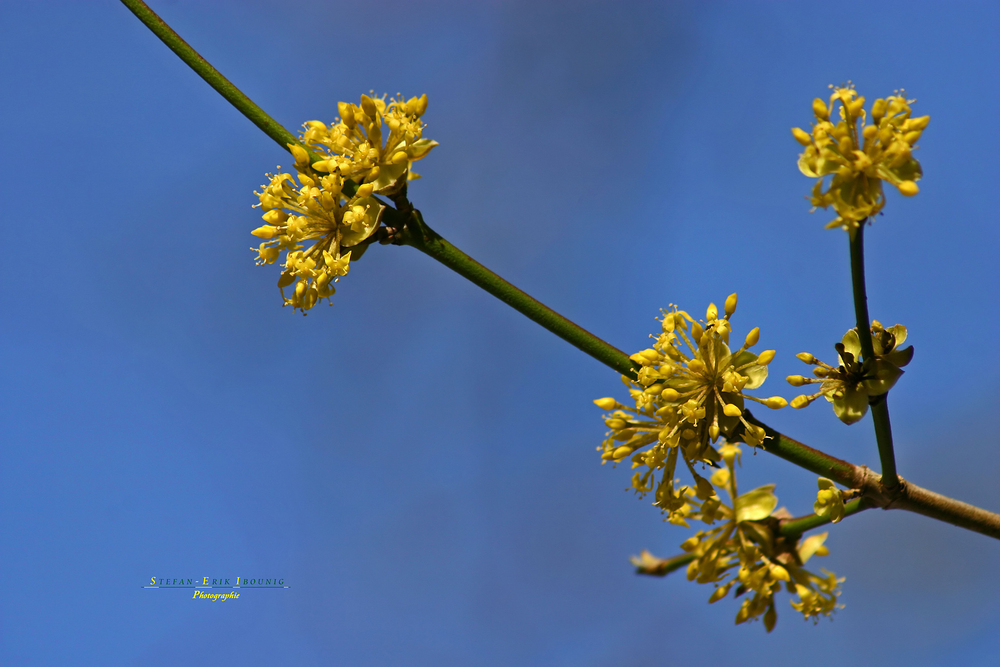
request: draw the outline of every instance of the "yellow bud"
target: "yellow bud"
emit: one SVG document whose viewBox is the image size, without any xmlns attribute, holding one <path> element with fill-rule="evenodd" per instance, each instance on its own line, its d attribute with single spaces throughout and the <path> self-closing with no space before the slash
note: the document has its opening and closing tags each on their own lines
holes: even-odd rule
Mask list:
<svg viewBox="0 0 1000 667">
<path fill-rule="evenodd" d="M 402 164 L 408 162 L 409 158 L 407 154 L 403 151 L 398 151 L 392 155 L 390 162 L 394 164 Z"/>
<path fill-rule="evenodd" d="M 691 327 L 691 333 L 693 338 L 696 343 L 700 340 L 703 334 L 703 330 L 701 326 L 698 322 L 694 322 Z"/>
<path fill-rule="evenodd" d="M 696 537 L 690 537 L 681 544 L 680 547 L 683 550 L 689 552 L 695 550 L 701 541 Z"/>
<path fill-rule="evenodd" d="M 903 136 L 903 140 L 912 146 L 919 140 L 922 133 L 921 129 L 907 132 Z"/>
<path fill-rule="evenodd" d="M 727 416 L 732 417 L 738 417 L 743 413 L 736 405 L 732 404 L 726 404 L 723 409 L 723 413 Z"/>
<path fill-rule="evenodd" d="M 812 104 L 812 109 L 815 116 L 821 120 L 828 120 L 829 116 L 829 111 L 823 100 L 819 98 L 815 98 Z"/>
<path fill-rule="evenodd" d="M 356 194 L 356 198 L 365 198 L 371 196 L 374 188 L 374 184 L 370 183 L 366 183 L 358 187 Z"/>
<path fill-rule="evenodd" d="M 337 169 L 337 163 L 332 160 L 323 160 L 312 163 L 312 168 L 319 172 L 328 173 L 332 172 Z"/>
<path fill-rule="evenodd" d="M 802 361 L 808 364 L 816 364 L 816 358 L 812 354 L 805 352 L 799 353 L 795 356 Z"/>
<path fill-rule="evenodd" d="M 905 196 L 915 196 L 919 192 L 919 188 L 914 181 L 909 180 L 902 182 L 897 186 L 901 194 Z"/>
<path fill-rule="evenodd" d="M 301 299 L 305 293 L 308 287 L 305 281 L 303 280 L 297 283 L 294 292 L 295 297 Z"/>
<path fill-rule="evenodd" d="M 759 327 L 754 327 L 747 335 L 745 341 L 745 347 L 751 347 L 756 345 L 759 340 Z"/>
<path fill-rule="evenodd" d="M 786 581 L 790 581 L 790 577 L 789 574 L 785 568 L 778 564 L 774 563 L 769 566 L 769 572 L 772 578 L 776 580 Z"/>
<path fill-rule="evenodd" d="M 378 114 L 378 110 L 373 100 L 368 96 L 363 94 L 360 99 L 361 107 L 363 111 L 371 120 L 374 124 Z"/>
<path fill-rule="evenodd" d="M 631 447 L 627 446 L 620 446 L 613 451 L 613 457 L 616 461 L 621 459 L 629 455 L 633 451 Z"/>
<path fill-rule="evenodd" d="M 764 400 L 763 404 L 772 409 L 779 409 L 787 406 L 787 401 L 783 398 L 778 396 L 774 396 Z"/>
<path fill-rule="evenodd" d="M 803 408 L 807 406 L 812 402 L 813 398 L 805 395 L 801 395 L 794 398 L 790 403 L 793 408 L 798 409 Z"/>
<path fill-rule="evenodd" d="M 706 321 L 710 322 L 718 318 L 718 312 L 717 308 L 714 303 L 710 303 L 707 309 L 706 314 Z"/>
<path fill-rule="evenodd" d="M 303 166 L 308 164 L 309 158 L 308 153 L 299 145 L 288 143 L 290 144 L 286 144 L 295 161 L 296 166 Z"/>
<path fill-rule="evenodd" d="M 770 363 L 774 358 L 776 354 L 776 350 L 765 350 L 758 355 L 757 363 L 761 365 L 766 365 Z"/>
<path fill-rule="evenodd" d="M 727 317 L 731 316 L 735 312 L 737 305 L 737 294 L 733 293 L 726 299 L 725 306 L 725 313 Z"/>
<path fill-rule="evenodd" d="M 791 375 L 786 378 L 787 382 L 793 386 L 798 387 L 802 386 L 808 383 L 808 379 L 803 376 L 799 375 Z"/>
<path fill-rule="evenodd" d="M 603 453 L 602 452 L 601 458 L 605 460 L 609 460 L 613 459 L 614 452 L 612 451 L 607 451 Z"/>
<path fill-rule="evenodd" d="M 860 97 L 855 100 L 847 104 L 848 113 L 852 116 L 859 116 L 862 110 L 864 105 L 865 99 L 864 97 Z"/>
<path fill-rule="evenodd" d="M 426 94 L 423 94 L 419 99 L 418 97 L 415 113 L 418 117 L 423 115 L 425 113 L 428 103 L 428 99 Z"/>
<path fill-rule="evenodd" d="M 342 122 L 349 128 L 353 128 L 356 124 L 354 109 L 354 105 L 344 102 L 338 102 L 338 109 Z"/>
<path fill-rule="evenodd" d="M 874 125 L 866 125 L 863 130 L 863 137 L 867 140 L 871 140 L 878 132 L 878 128 Z"/>
<path fill-rule="evenodd" d="M 667 387 L 661 392 L 661 396 L 664 400 L 673 402 L 680 399 L 680 394 L 675 389 Z"/>
<path fill-rule="evenodd" d="M 263 215 L 262 218 L 267 222 L 273 225 L 278 225 L 282 224 L 287 220 L 288 216 L 286 212 L 279 209 L 272 209 Z"/>
<path fill-rule="evenodd" d="M 799 128 L 792 128 L 791 130 L 794 137 L 799 143 L 805 146 L 809 146 L 812 141 L 811 137 L 808 133 L 803 130 Z"/>
<path fill-rule="evenodd" d="M 604 410 L 610 410 L 615 408 L 618 404 L 616 400 L 609 397 L 594 400 L 594 403 L 599 407 Z"/>
<path fill-rule="evenodd" d="M 875 100 L 872 107 L 872 117 L 874 122 L 877 123 L 885 115 L 886 105 L 885 99 L 880 98 Z"/>
<path fill-rule="evenodd" d="M 252 231 L 251 234 L 259 238 L 266 239 L 270 239 L 279 234 L 280 230 L 274 226 L 268 225 L 264 225 Z"/>
<path fill-rule="evenodd" d="M 609 428 L 617 430 L 625 428 L 627 426 L 627 422 L 620 418 L 610 418 L 605 421 L 605 425 Z"/>
<path fill-rule="evenodd" d="M 709 434 L 712 441 L 714 441 L 718 439 L 720 432 L 720 428 L 717 422 L 713 422 L 709 428 Z"/>
<path fill-rule="evenodd" d="M 928 125 L 930 120 L 930 116 L 921 116 L 923 117 L 912 118 L 907 121 L 904 126 L 907 130 L 924 130 Z"/>
<path fill-rule="evenodd" d="M 852 152 L 854 148 L 853 142 L 849 136 L 846 136 L 841 138 L 838 142 L 838 147 L 841 154 L 846 156 Z"/>
<path fill-rule="evenodd" d="M 825 556 L 829 555 L 829 549 L 826 545 L 821 545 L 814 553 L 815 556 Z"/>
</svg>

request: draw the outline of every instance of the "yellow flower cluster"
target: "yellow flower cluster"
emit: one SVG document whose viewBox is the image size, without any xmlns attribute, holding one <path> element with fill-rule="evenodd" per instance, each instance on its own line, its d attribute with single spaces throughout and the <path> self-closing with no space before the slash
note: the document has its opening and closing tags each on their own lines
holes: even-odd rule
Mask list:
<svg viewBox="0 0 1000 667">
<path fill-rule="evenodd" d="M 761 399 L 745 394 L 745 390 L 759 388 L 767 376 L 767 366 L 776 354 L 772 349 L 756 355 L 748 350 L 759 341 L 759 328 L 750 331 L 741 347 L 734 352 L 729 348 L 730 318 L 736 309 L 737 297 L 734 293 L 726 300 L 722 318 L 714 304 L 709 305 L 704 323 L 697 322 L 685 312 L 674 309 L 661 314 L 662 331 L 653 347 L 630 357 L 641 366 L 636 381 L 622 375 L 635 407 L 628 407 L 610 397 L 594 401 L 600 408 L 613 412 L 605 415 L 605 423 L 610 430 L 600 450 L 604 461 L 619 462 L 631 456 L 632 468 L 644 468 L 633 476 L 632 487 L 642 496 L 656 487 L 655 504 L 670 515 L 670 522 L 685 525 L 687 487 L 675 488 L 674 477 L 678 456 L 682 458 L 695 481 L 695 494 L 705 501 L 713 495 L 712 486 L 695 471 L 694 464 L 703 461 L 714 465 L 720 455 L 712 445 L 722 436 L 728 439 L 741 439 L 754 446 L 761 444 L 765 435 L 763 428 L 747 421 L 743 414 L 745 400 L 756 401 L 776 410 L 788 404 L 781 396 Z M 664 470 L 658 484 L 654 477 L 657 470 Z"/>
<path fill-rule="evenodd" d="M 284 269 L 278 281 L 285 303 L 304 313 L 322 299 L 328 299 L 335 291 L 334 283 L 348 273 L 350 260 L 358 259 L 367 247 L 365 242 L 377 231 L 385 206 L 373 195 L 397 193 L 408 180 L 417 177 L 409 171 L 410 163 L 423 157 L 438 143 L 422 138 L 423 123 L 420 118 L 427 106 L 427 97 L 389 100 L 362 95 L 360 105 L 339 103 L 340 119 L 330 127 L 319 121 L 310 121 L 303 126 L 302 143 L 322 159 L 312 161 L 309 153 L 300 146 L 290 144 L 289 148 L 295 160 L 296 178 L 287 173 L 268 174 L 269 181 L 258 194 L 265 224 L 251 233 L 264 241 L 256 250 L 258 265 L 276 263 L 282 251 L 286 252 Z M 291 296 L 285 296 L 285 287 L 291 287 Z"/>
<path fill-rule="evenodd" d="M 830 614 L 836 610 L 840 579 L 824 569 L 821 576 L 804 568 L 811 557 L 828 555 L 828 549 L 823 545 L 828 533 L 812 536 L 801 541 L 785 538 L 778 531 L 780 518 L 791 518 L 785 509 L 774 511 L 778 501 L 773 492 L 775 485 L 767 485 L 740 495 L 737 491 L 734 467 L 741 451 L 734 445 L 726 444 L 719 449 L 727 468 L 718 469 L 711 477 L 712 484 L 726 491 L 731 503 L 699 501 L 693 492 L 688 491 L 688 501 L 694 507 L 688 517 L 711 525 L 719 520 L 719 525 L 697 533 L 680 545 L 683 550 L 694 556 L 687 568 L 687 580 L 713 584 L 715 588 L 708 601 L 713 604 L 733 591 L 736 598 L 746 595 L 735 619 L 737 624 L 762 618 L 768 633 L 774 628 L 777 618 L 774 597 L 783 587 L 794 596 L 790 604 L 807 619 Z M 631 560 L 640 573 L 662 575 L 664 561 L 645 552 Z"/>
<path fill-rule="evenodd" d="M 838 523 L 843 517 L 845 512 L 844 493 L 837 489 L 833 481 L 824 477 L 818 477 L 818 486 L 817 499 L 814 505 L 814 511 L 817 515 L 830 518 L 831 523 Z"/>
<path fill-rule="evenodd" d="M 798 164 L 802 174 L 818 180 L 813 190 L 811 199 L 813 206 L 825 208 L 832 206 L 838 217 L 828 224 L 827 228 L 841 227 L 853 233 L 865 219 L 878 213 L 885 204 L 882 181 L 895 185 L 904 196 L 914 196 L 920 191 L 916 183 L 922 175 L 920 163 L 911 155 L 916 143 L 929 122 L 930 116 L 911 118 L 910 104 L 915 100 L 907 100 L 901 91 L 884 99 L 876 99 L 871 108 L 871 123 L 866 125 L 865 97 L 859 97 L 851 84 L 834 89 L 828 104 L 818 98 L 812 103 L 816 121 L 811 133 L 798 128 L 791 129 L 795 139 L 805 147 Z M 840 106 L 840 120 L 834 124 L 830 117 L 837 102 Z M 825 177 L 833 175 L 828 184 Z"/>
<path fill-rule="evenodd" d="M 873 320 L 871 330 L 875 359 L 862 362 L 860 338 L 856 329 L 849 330 L 835 347 L 841 362 L 837 367 L 833 367 L 817 359 L 810 353 L 800 353 L 796 356 L 805 363 L 817 366 L 812 370 L 816 378 L 807 378 L 800 375 L 787 376 L 787 381 L 792 385 L 798 387 L 808 384 L 820 383 L 820 391 L 814 394 L 797 396 L 790 404 L 795 408 L 803 408 L 822 395 L 830 402 L 837 417 L 846 424 L 853 424 L 860 420 L 868 411 L 870 397 L 884 394 L 890 390 L 903 373 L 901 367 L 909 363 L 913 355 L 913 347 L 899 348 L 907 336 L 906 327 L 898 324 L 885 329 L 879 321 Z"/>
</svg>

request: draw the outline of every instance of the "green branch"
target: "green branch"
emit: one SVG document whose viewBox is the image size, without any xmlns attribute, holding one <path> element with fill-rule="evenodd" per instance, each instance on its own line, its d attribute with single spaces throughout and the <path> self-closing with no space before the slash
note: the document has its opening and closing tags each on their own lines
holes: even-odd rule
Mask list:
<svg viewBox="0 0 1000 667">
<path fill-rule="evenodd" d="M 871 321 L 868 310 L 865 277 L 863 236 L 866 220 L 850 236 L 850 255 L 854 306 L 858 333 L 862 350 L 863 362 L 874 368 L 875 356 L 871 332 Z M 881 465 L 884 485 L 890 492 L 898 487 L 899 482 L 895 459 L 887 402 L 887 394 L 870 398 L 870 404 Z"/>
<path fill-rule="evenodd" d="M 248 119 L 283 148 L 287 151 L 287 144 L 301 145 L 298 139 L 252 101 L 199 54 L 141 0 L 121 0 L 124 5 L 188 66 Z"/>
<path fill-rule="evenodd" d="M 890 459 L 888 468 L 883 458 L 883 470 L 897 483 L 894 492 L 867 468 L 838 459 L 793 440 L 755 419 L 746 411 L 747 420 L 764 428 L 767 436 L 762 449 L 798 466 L 831 479 L 849 488 L 860 489 L 867 500 L 886 509 L 905 509 L 1000 539 L 1000 515 L 961 502 L 896 479 L 894 462 Z M 453 270 L 592 357 L 620 373 L 634 377 L 636 366 L 625 353 L 590 333 L 515 287 L 456 248 L 427 226 L 419 212 L 407 206 L 404 210 L 387 210 L 388 217 L 403 224 L 394 242 L 415 247 Z M 287 151 L 287 144 L 299 144 L 295 137 L 244 95 L 196 52 L 140 0 L 121 0 L 137 17 L 187 64 L 238 110 Z M 851 244 L 852 267 L 855 280 L 855 299 L 862 345 L 867 338 L 867 355 L 873 353 L 864 287 L 862 233 L 860 228 Z M 872 407 L 877 432 L 888 438 L 888 412 L 876 402 Z M 684 555 L 670 561 L 670 568 L 677 569 L 693 558 Z M 885 427 L 881 432 L 878 425 L 883 418 Z M 891 436 L 888 450 L 891 455 Z"/>
</svg>

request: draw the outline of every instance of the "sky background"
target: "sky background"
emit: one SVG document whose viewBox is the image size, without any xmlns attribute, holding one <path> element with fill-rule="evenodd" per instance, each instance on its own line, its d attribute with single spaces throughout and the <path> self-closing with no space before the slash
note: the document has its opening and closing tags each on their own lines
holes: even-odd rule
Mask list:
<svg viewBox="0 0 1000 667">
<path fill-rule="evenodd" d="M 631 473 L 598 464 L 604 428 L 592 399 L 624 393 L 617 375 L 412 248 L 374 247 L 341 283 L 333 304 L 302 316 L 280 306 L 276 267 L 254 267 L 249 231 L 261 223 L 252 192 L 288 155 L 237 113 L 116 2 L 0 3 L 0 134 L 5 248 L 0 275 L 0 663 L 7 665 L 642 665 L 661 664 L 834 665 L 853 659 L 907 665 L 993 665 L 1000 645 L 999 543 L 916 515 L 871 510 L 832 528 L 824 566 L 847 578 L 834 622 L 805 623 L 780 596 L 778 627 L 768 636 L 761 624 L 734 626 L 735 601 L 705 604 L 711 590 L 675 575 L 662 579 L 635 576 L 627 558 L 645 548 L 669 557 L 690 532 L 664 523 L 656 508 L 624 491 Z M 999 322 L 995 187 L 999 180 L 1000 6 L 995 3 L 607 2 L 157 2 L 151 6 L 227 77 L 289 129 L 336 116 L 336 103 L 369 91 L 429 95 L 425 135 L 441 143 L 420 166 L 410 197 L 436 231 L 521 288 L 625 351 L 645 349 L 659 309 L 673 302 L 697 315 L 737 291 L 736 336 L 760 325 L 762 349 L 779 350 L 761 395 L 797 395 L 781 378 L 806 368 L 792 356 L 805 349 L 831 361 L 834 344 L 853 323 L 846 234 L 824 229 L 829 213 L 810 213 L 790 126 L 809 126 L 811 99 L 850 79 L 869 100 L 903 89 L 932 120 L 918 151 L 926 175 L 915 199 L 889 192 L 885 213 L 866 234 L 871 316 L 907 326 L 917 354 L 890 398 L 900 471 L 917 484 L 1000 510 L 996 336 Z M 870 418 L 846 428 L 822 401 L 807 410 L 767 413 L 771 425 L 836 456 L 878 468 Z M 816 477 L 766 454 L 744 456 L 741 489 L 775 481 L 780 502 L 796 515 L 811 512 Z M 225 603 L 191 600 L 190 591 L 141 589 L 153 577 L 283 577 L 291 589 L 249 591 Z"/>
</svg>

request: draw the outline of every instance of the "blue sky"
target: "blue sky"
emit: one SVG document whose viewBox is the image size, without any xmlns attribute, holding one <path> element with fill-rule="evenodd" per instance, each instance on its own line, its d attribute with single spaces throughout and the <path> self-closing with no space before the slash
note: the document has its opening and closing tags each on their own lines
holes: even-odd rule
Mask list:
<svg viewBox="0 0 1000 667">
<path fill-rule="evenodd" d="M 224 102 L 116 2 L 0 4 L 4 97 L 0 105 L 6 248 L 0 296 L 0 662 L 7 665 L 172 664 L 424 665 L 839 664 L 864 650 L 869 660 L 917 665 L 992 664 L 1000 643 L 996 542 L 913 515 L 872 510 L 832 528 L 825 566 L 847 579 L 834 622 L 805 623 L 780 599 L 778 627 L 733 626 L 734 602 L 704 603 L 710 591 L 677 577 L 637 578 L 626 560 L 643 548 L 668 556 L 689 535 L 627 492 L 628 471 L 600 466 L 595 449 L 605 432 L 591 399 L 621 391 L 618 376 L 409 247 L 374 247 L 340 284 L 333 306 L 302 316 L 280 307 L 275 267 L 254 267 L 249 231 L 260 223 L 252 192 L 288 155 Z M 917 198 L 894 196 L 866 237 L 871 315 L 907 326 L 917 354 L 890 399 L 900 473 L 921 485 L 994 509 L 1000 508 L 996 367 L 998 230 L 991 193 L 999 179 L 997 121 L 1000 12 L 992 3 L 664 3 L 546 2 L 204 3 L 163 1 L 151 6 L 226 76 L 288 128 L 336 116 L 336 103 L 369 91 L 429 95 L 426 135 L 441 143 L 423 163 L 410 197 L 437 232 L 526 291 L 625 351 L 645 348 L 659 309 L 673 302 L 696 313 L 738 291 L 737 333 L 761 326 L 761 347 L 779 350 L 763 394 L 796 395 L 781 378 L 804 368 L 792 355 L 807 349 L 826 359 L 852 321 L 846 235 L 822 229 L 829 215 L 810 212 L 789 127 L 809 124 L 811 99 L 850 79 L 869 100 L 902 88 L 932 120 L 918 151 L 925 175 Z M 870 419 L 848 428 L 821 404 L 767 415 L 773 426 L 832 454 L 878 468 Z M 741 487 L 776 482 L 780 502 L 797 515 L 811 511 L 816 477 L 768 455 L 745 456 Z M 251 591 L 225 603 L 191 600 L 185 591 L 140 589 L 151 577 L 284 577 L 292 589 Z"/>
</svg>

